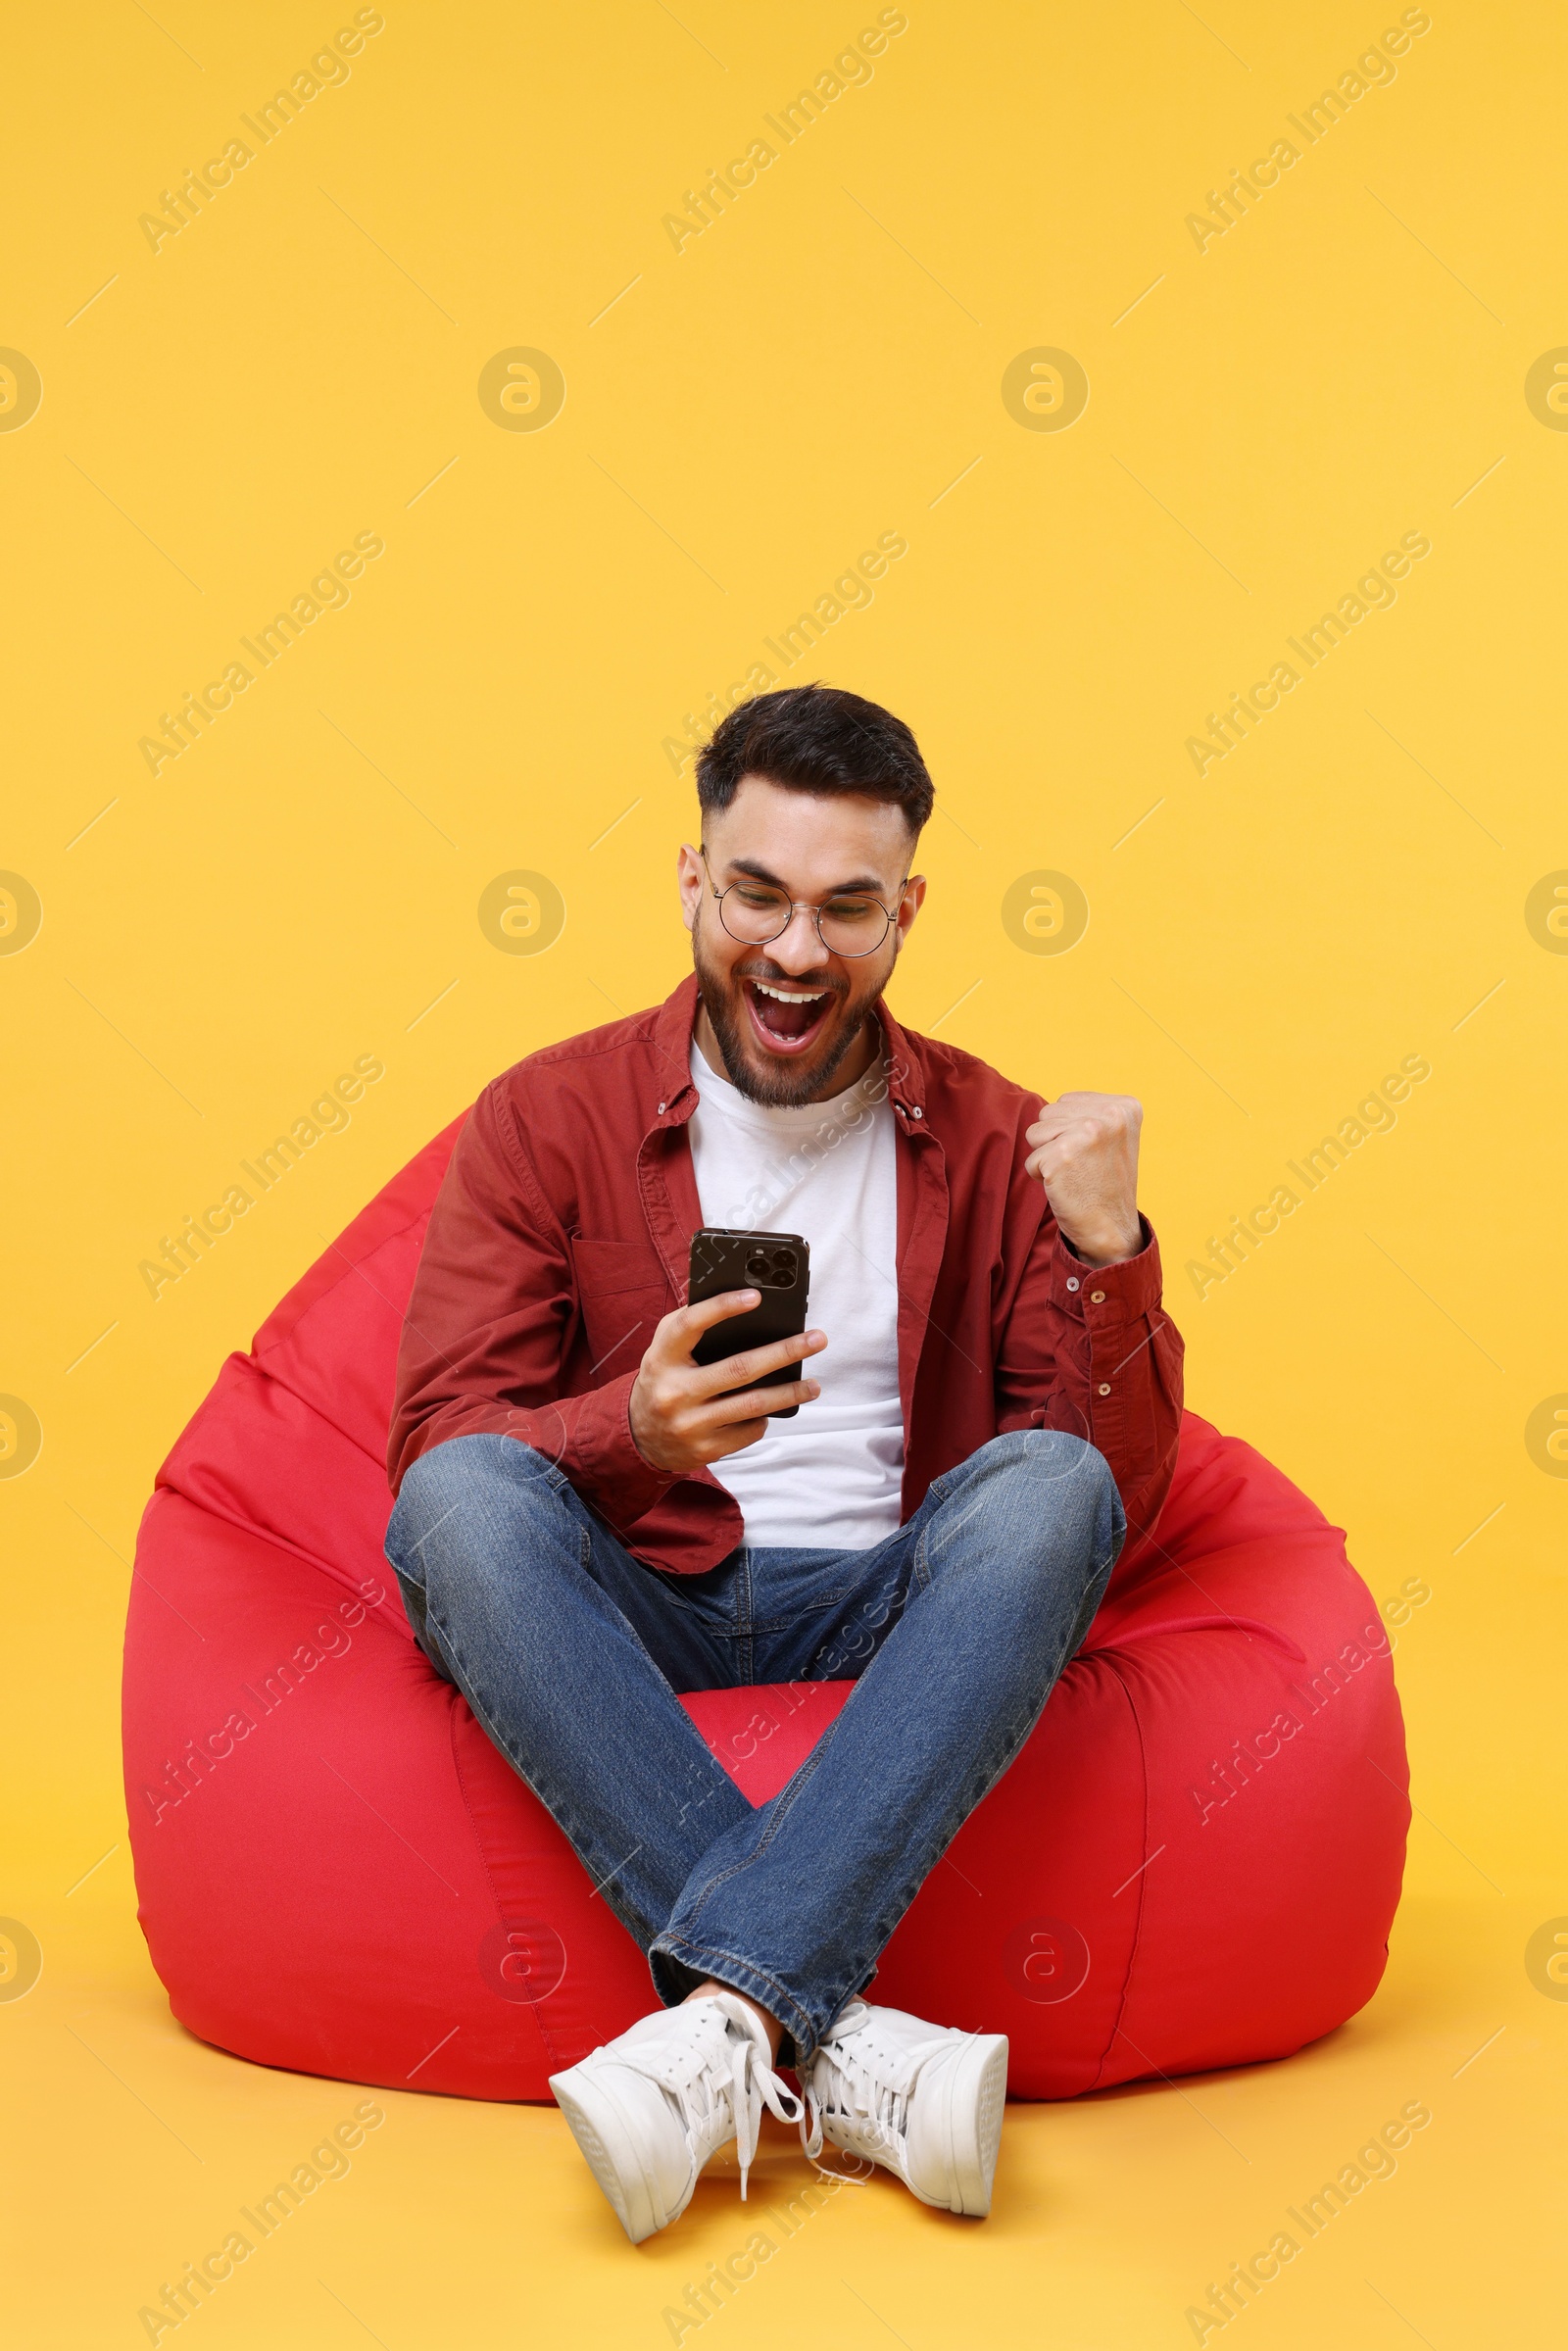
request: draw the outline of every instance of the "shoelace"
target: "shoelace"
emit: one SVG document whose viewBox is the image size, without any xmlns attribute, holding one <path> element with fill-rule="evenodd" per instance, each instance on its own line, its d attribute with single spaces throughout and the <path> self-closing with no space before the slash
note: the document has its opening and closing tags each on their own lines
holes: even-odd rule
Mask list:
<svg viewBox="0 0 1568 2351">
<path fill-rule="evenodd" d="M 823 2150 L 823 2109 L 840 2112 L 868 2124 L 882 2139 L 902 2137 L 906 2130 L 908 2101 L 925 2061 L 947 2045 L 946 2035 L 908 2050 L 893 2050 L 873 2036 L 862 2052 L 855 2046 L 868 2016 L 866 2003 L 856 2001 L 841 2012 L 825 2044 L 803 2079 L 806 2110 L 800 2125 L 802 2146 L 813 2163 Z M 827 2098 L 819 2098 L 812 2082 L 818 2067 L 825 2065 L 829 2077 Z"/>
<path fill-rule="evenodd" d="M 726 2094 L 735 2128 L 743 2200 L 747 2200 L 749 2172 L 757 2151 L 763 2105 L 781 2122 L 805 2125 L 807 2108 L 770 2066 L 765 2033 L 743 2002 L 727 1995 L 713 1995 L 710 2002 L 683 2003 L 668 2011 L 668 2033 L 645 2051 L 618 2060 L 644 2075 L 675 2099 L 685 2128 L 693 2139 L 716 2117 Z M 710 2005 L 718 2008 L 736 2031 L 727 2037 L 729 2074 L 715 2081 L 710 2018 L 702 2013 Z"/>
</svg>

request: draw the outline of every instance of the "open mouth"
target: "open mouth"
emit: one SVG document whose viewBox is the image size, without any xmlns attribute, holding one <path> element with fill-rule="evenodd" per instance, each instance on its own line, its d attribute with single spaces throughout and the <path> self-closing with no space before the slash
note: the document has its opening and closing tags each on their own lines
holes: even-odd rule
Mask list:
<svg viewBox="0 0 1568 2351">
<path fill-rule="evenodd" d="M 811 989 L 748 977 L 742 980 L 742 989 L 754 1032 L 765 1050 L 772 1053 L 795 1055 L 807 1051 L 821 1032 L 836 1001 L 832 989 Z"/>
</svg>

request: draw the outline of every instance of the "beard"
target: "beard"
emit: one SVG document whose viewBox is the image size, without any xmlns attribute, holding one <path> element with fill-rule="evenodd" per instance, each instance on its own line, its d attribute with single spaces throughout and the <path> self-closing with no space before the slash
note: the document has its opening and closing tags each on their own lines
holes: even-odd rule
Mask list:
<svg viewBox="0 0 1568 2351">
<path fill-rule="evenodd" d="M 768 1056 L 756 1043 L 743 998 L 745 977 L 757 978 L 783 986 L 807 984 L 801 979 L 774 969 L 760 951 L 747 960 L 745 972 L 713 965 L 705 955 L 700 923 L 693 935 L 694 962 L 702 1000 L 716 1038 L 728 1081 L 747 1099 L 765 1107 L 794 1108 L 827 1096 L 831 1081 L 875 1014 L 892 969 L 858 998 L 847 983 L 827 975 L 809 975 L 809 985 L 829 991 L 837 1007 L 816 1049 L 800 1059 Z"/>
</svg>

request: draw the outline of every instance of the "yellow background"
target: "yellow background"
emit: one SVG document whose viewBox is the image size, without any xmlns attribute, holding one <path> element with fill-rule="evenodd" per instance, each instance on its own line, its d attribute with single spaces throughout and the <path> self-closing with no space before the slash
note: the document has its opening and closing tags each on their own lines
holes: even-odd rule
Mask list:
<svg viewBox="0 0 1568 2351">
<path fill-rule="evenodd" d="M 883 2183 L 842 2193 L 704 2332 L 705 2343 L 1114 2348 L 1192 2341 L 1184 2311 L 1409 2098 L 1435 2117 L 1400 2161 L 1238 2320 L 1251 2345 L 1542 2342 L 1568 2009 L 1525 1973 L 1529 1935 L 1567 1907 L 1560 1759 L 1564 1485 L 1526 1451 L 1527 1417 L 1568 1384 L 1562 1330 L 1562 1005 L 1568 963 L 1526 928 L 1526 894 L 1568 860 L 1559 732 L 1567 440 L 1526 407 L 1526 369 L 1565 340 L 1564 19 L 1550 7 L 1453 5 L 1238 224 L 1200 252 L 1184 220 L 1347 69 L 1398 11 L 1145 0 L 1115 12 L 911 0 L 906 30 L 732 207 L 677 254 L 661 220 L 824 68 L 875 10 L 621 0 L 584 10 L 388 4 L 382 32 L 187 228 L 153 252 L 137 221 L 346 23 L 324 7 L 92 4 L 12 24 L 3 342 L 38 367 L 43 405 L 0 445 L 8 594 L 4 864 L 40 894 L 42 930 L 0 967 L 7 1061 L 8 1301 L 0 1383 L 40 1416 L 41 1455 L 0 1491 L 7 1567 L 5 1910 L 40 1938 L 43 1978 L 0 2014 L 17 2242 L 3 2292 L 7 2340 L 49 2347 L 143 2341 L 135 2311 L 354 2104 L 351 2088 L 248 2068 L 174 2028 L 136 1931 L 118 1767 L 118 1658 L 133 1533 L 158 1463 L 220 1367 L 337 1229 L 489 1076 L 530 1049 L 663 996 L 687 963 L 671 870 L 694 805 L 664 747 L 885 529 L 909 552 L 798 668 L 885 702 L 913 724 L 938 785 L 927 906 L 891 993 L 898 1011 L 1042 1088 L 1128 1088 L 1148 1104 L 1146 1181 L 1198 1408 L 1264 1448 L 1341 1523 L 1378 1598 L 1425 1583 L 1396 1647 L 1419 1807 L 1388 1981 L 1361 2018 L 1290 2064 L 1009 2114 L 996 2218 L 965 2229 Z M 552 2112 L 387 2094 L 384 2131 L 194 2322 L 208 2345 L 667 2342 L 662 2310 L 751 2226 L 722 2177 L 668 2238 L 630 2254 Z M 153 1301 L 137 1264 L 364 1052 L 387 1076 L 196 1268 Z M 1198 776 L 1184 741 L 1412 528 L 1433 553 L 1241 747 Z M 1244 1268 L 1199 1301 L 1182 1268 L 1411 1053 L 1433 1075 Z M 137 740 L 366 529 L 386 553 L 191 749 L 150 775 Z M 1003 892 L 1034 868 L 1071 874 L 1093 912 L 1071 954 L 1024 955 L 1001 926 Z M 514 867 L 551 876 L 568 916 L 548 954 L 501 955 L 478 927 L 480 892 Z M 1070 430 L 1022 430 L 1000 396 L 1007 363 L 1037 345 L 1074 354 L 1092 394 Z M 567 397 L 547 430 L 499 430 L 475 390 L 485 362 L 515 345 L 552 355 Z M 807 2177 L 780 2138 L 763 2193 Z"/>
</svg>

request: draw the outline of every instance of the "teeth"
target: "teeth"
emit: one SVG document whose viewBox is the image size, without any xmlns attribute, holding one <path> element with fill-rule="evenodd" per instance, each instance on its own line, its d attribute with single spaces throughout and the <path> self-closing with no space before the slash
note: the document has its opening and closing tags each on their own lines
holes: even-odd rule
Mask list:
<svg viewBox="0 0 1568 2351">
<path fill-rule="evenodd" d="M 787 1004 L 799 1004 L 819 1001 L 827 991 L 790 993 L 754 978 L 750 984 L 760 992 Z"/>
</svg>

